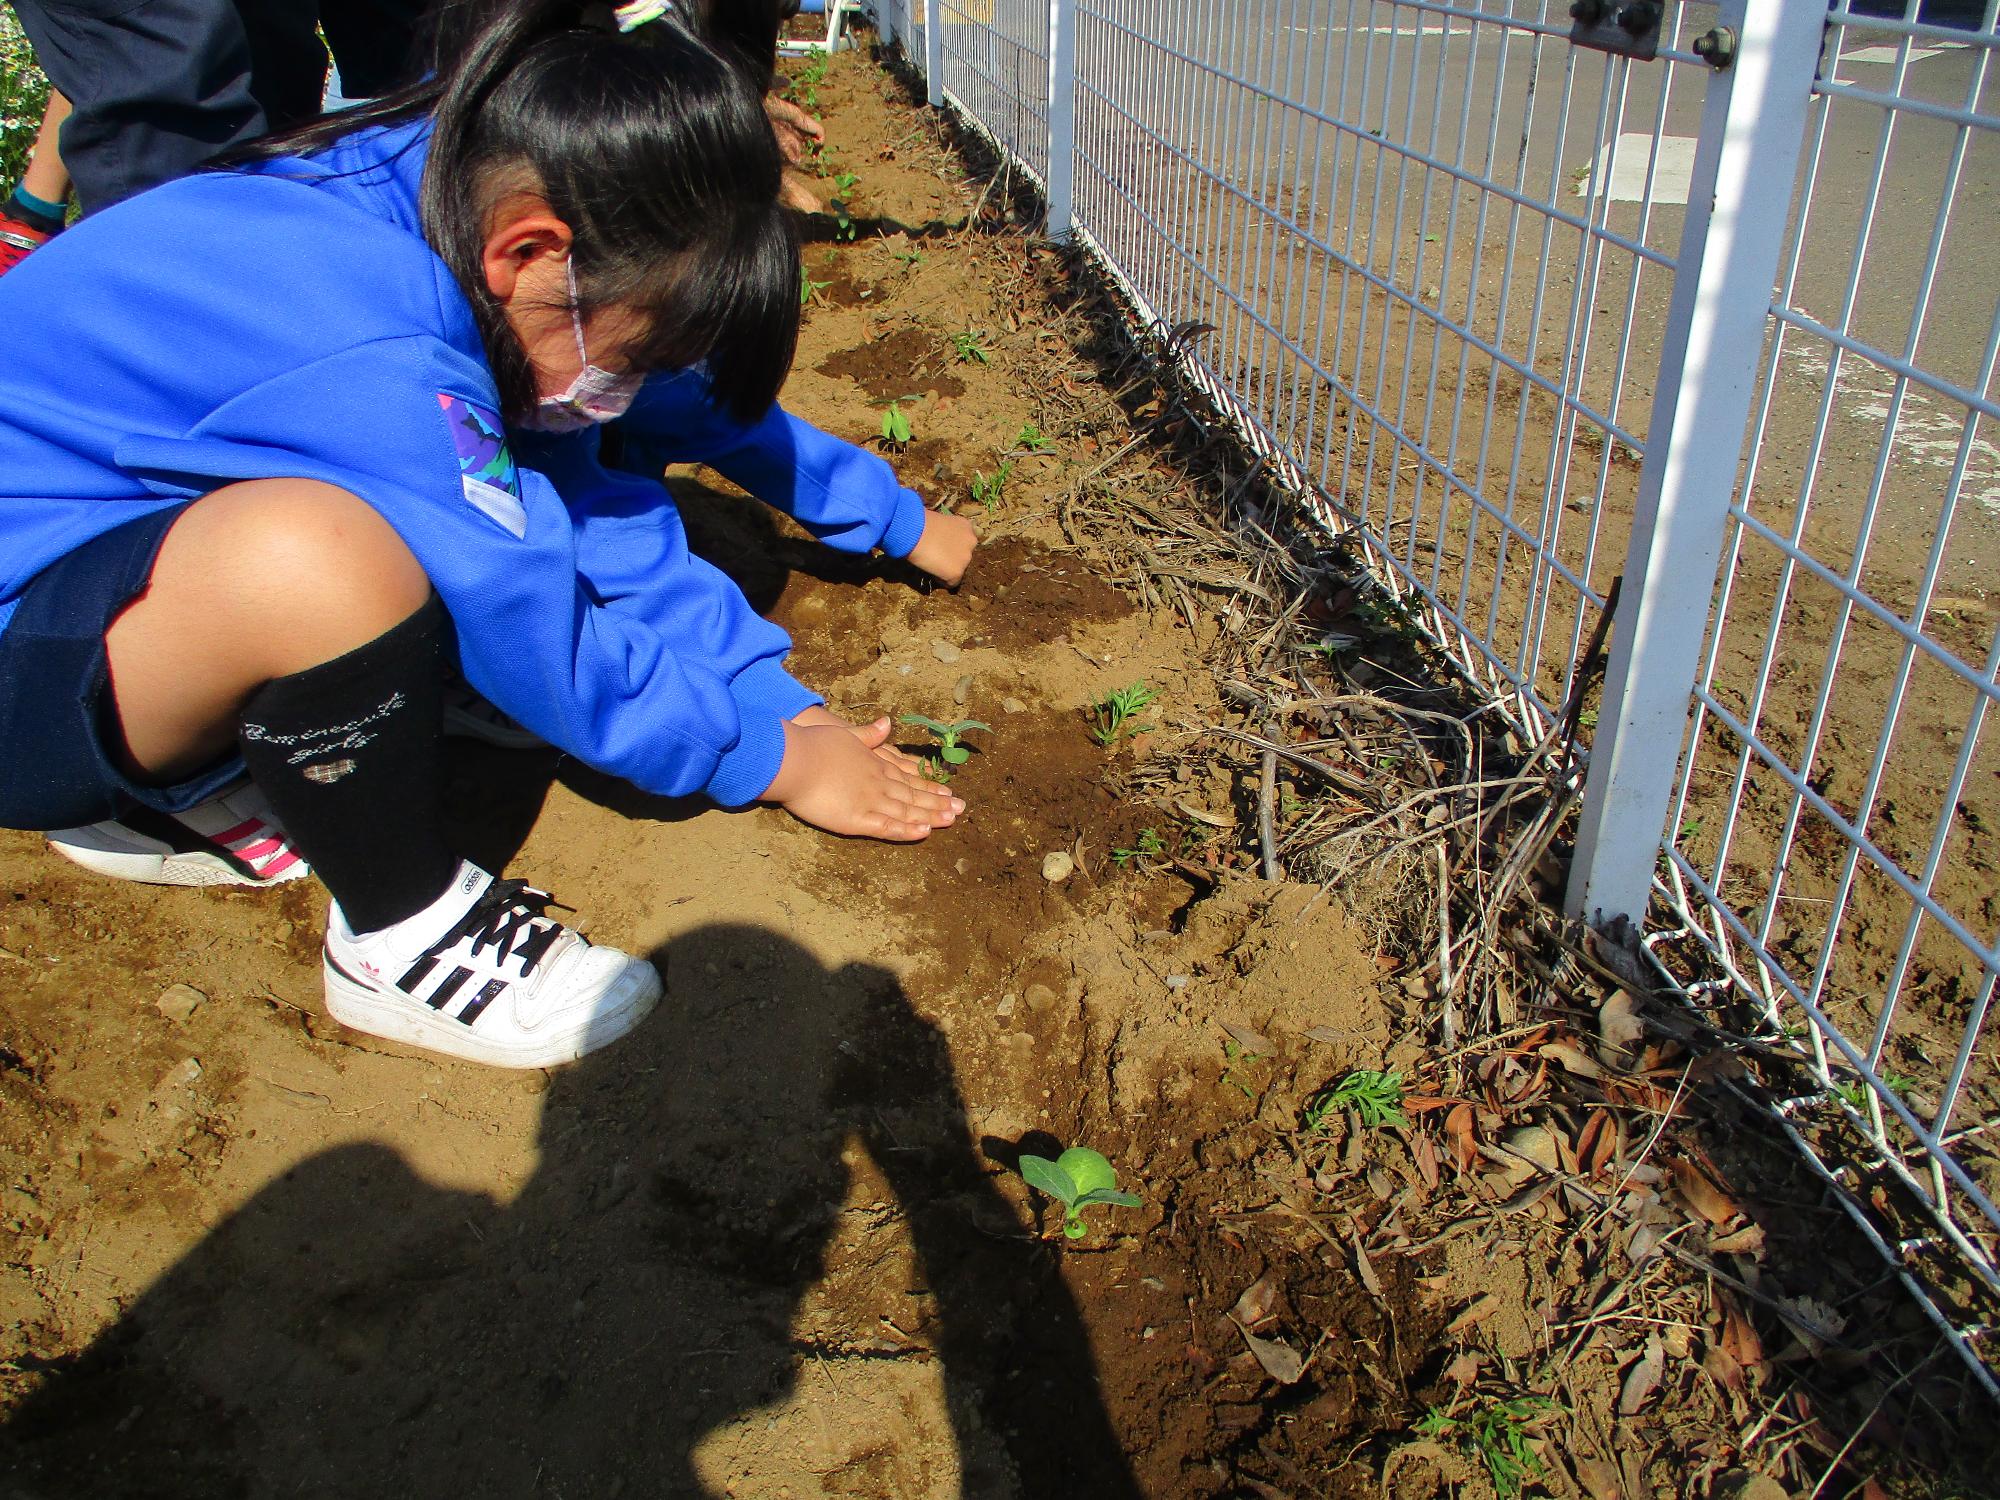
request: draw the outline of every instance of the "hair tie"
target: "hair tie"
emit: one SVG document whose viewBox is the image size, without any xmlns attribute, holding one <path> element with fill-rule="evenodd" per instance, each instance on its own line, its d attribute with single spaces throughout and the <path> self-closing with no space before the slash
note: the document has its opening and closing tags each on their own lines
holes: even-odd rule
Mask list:
<svg viewBox="0 0 2000 1500">
<path fill-rule="evenodd" d="M 641 26 L 664 16 L 673 9 L 672 0 L 629 0 L 615 6 L 612 13 L 619 33 L 629 33 Z"/>
</svg>

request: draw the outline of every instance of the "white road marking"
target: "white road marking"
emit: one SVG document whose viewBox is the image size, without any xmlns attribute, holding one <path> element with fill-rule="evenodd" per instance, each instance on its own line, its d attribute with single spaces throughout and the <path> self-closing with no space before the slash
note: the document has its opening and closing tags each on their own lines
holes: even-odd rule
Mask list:
<svg viewBox="0 0 2000 1500">
<path fill-rule="evenodd" d="M 1657 162 L 1653 158 L 1653 136 L 1648 132 L 1625 132 L 1618 136 L 1608 177 L 1609 199 L 1613 202 L 1638 202 L 1644 200 L 1649 164 L 1652 168 L 1652 201 L 1656 204 L 1685 204 L 1688 200 L 1696 142 L 1695 136 L 1664 136 L 1659 139 Z M 1574 194 L 1588 199 L 1599 191 L 1594 172 L 1578 182 Z"/>
</svg>

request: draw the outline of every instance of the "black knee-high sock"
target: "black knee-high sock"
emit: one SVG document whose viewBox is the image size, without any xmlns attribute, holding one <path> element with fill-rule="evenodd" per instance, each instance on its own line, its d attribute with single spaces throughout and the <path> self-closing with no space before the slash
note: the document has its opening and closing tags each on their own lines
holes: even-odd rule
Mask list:
<svg viewBox="0 0 2000 1500">
<path fill-rule="evenodd" d="M 438 897 L 459 867 L 443 836 L 441 818 L 442 764 L 441 672 L 449 620 L 435 596 L 423 608 L 375 640 L 327 663 L 267 683 L 246 703 L 238 727 L 243 759 L 292 841 L 327 886 L 356 933 L 381 929 L 418 912 Z"/>
</svg>

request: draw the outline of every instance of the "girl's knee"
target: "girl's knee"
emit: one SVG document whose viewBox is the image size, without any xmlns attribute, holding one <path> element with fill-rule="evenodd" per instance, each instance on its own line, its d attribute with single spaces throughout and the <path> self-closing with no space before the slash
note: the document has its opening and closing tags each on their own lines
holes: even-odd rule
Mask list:
<svg viewBox="0 0 2000 1500">
<path fill-rule="evenodd" d="M 172 530 L 159 563 L 201 574 L 267 611 L 277 603 L 285 620 L 323 620 L 337 637 L 359 632 L 364 641 L 408 617 L 425 603 L 432 589 L 423 568 L 397 532 L 364 500 L 336 486 L 304 479 L 244 481 L 216 491 L 195 504 Z"/>
</svg>

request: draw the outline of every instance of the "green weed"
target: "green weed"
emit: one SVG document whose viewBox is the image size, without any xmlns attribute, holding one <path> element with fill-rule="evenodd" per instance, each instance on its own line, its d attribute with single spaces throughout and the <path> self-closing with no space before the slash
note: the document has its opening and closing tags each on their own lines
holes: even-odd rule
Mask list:
<svg viewBox="0 0 2000 1500">
<path fill-rule="evenodd" d="M 953 356 L 958 363 L 977 363 L 984 365 L 989 363 L 989 346 L 984 332 L 968 328 L 961 332 L 954 333 L 950 336 Z"/>
<path fill-rule="evenodd" d="M 1015 465 L 1014 461 L 1010 459 L 1002 462 L 997 472 L 990 476 L 982 472 L 977 472 L 971 486 L 971 492 L 974 499 L 984 506 L 988 514 L 992 515 L 997 509 Z"/>
<path fill-rule="evenodd" d="M 1528 1437 L 1528 1429 L 1556 1406 L 1554 1402 L 1544 1397 L 1524 1396 L 1504 1400 L 1488 1399 L 1480 1409 L 1468 1416 L 1454 1417 L 1434 1407 L 1415 1425 L 1418 1435 L 1437 1441 L 1447 1441 L 1477 1456 L 1485 1465 L 1499 1500 L 1514 1500 L 1525 1484 L 1541 1479 L 1542 1469 Z"/>
<path fill-rule="evenodd" d="M 1365 1127 L 1375 1128 L 1389 1126 L 1402 1127 L 1407 1123 L 1401 1109 L 1405 1084 L 1399 1071 L 1363 1070 L 1352 1071 L 1337 1084 L 1318 1091 L 1308 1102 L 1303 1113 L 1303 1123 L 1308 1133 L 1318 1133 L 1335 1112 L 1353 1108 Z"/>
<path fill-rule="evenodd" d="M 913 439 L 913 428 L 908 416 L 902 408 L 900 401 L 892 400 L 885 409 L 880 428 L 880 435 L 885 445 L 895 448 L 903 448 Z"/>
<path fill-rule="evenodd" d="M 1142 680 L 1125 688 L 1114 690 L 1092 704 L 1093 725 L 1092 734 L 1099 744 L 1108 748 L 1123 734 L 1140 732 L 1141 727 L 1135 723 L 1136 716 L 1156 701 L 1158 693 Z"/>
<path fill-rule="evenodd" d="M 1165 856 L 1167 849 L 1166 840 L 1157 828 L 1148 827 L 1140 830 L 1133 847 L 1111 849 L 1111 859 L 1122 868 L 1130 868 L 1134 863 Z"/>
<path fill-rule="evenodd" d="M 1045 453 L 1053 450 L 1053 442 L 1043 434 L 1035 424 L 1027 423 L 1016 435 L 1014 441 L 1015 447 L 1029 453 Z"/>
<path fill-rule="evenodd" d="M 822 291 L 832 283 L 828 281 L 817 281 L 811 278 L 806 268 L 802 264 L 800 273 L 801 277 L 800 290 L 800 303 L 802 307 L 814 302 Z"/>
</svg>

